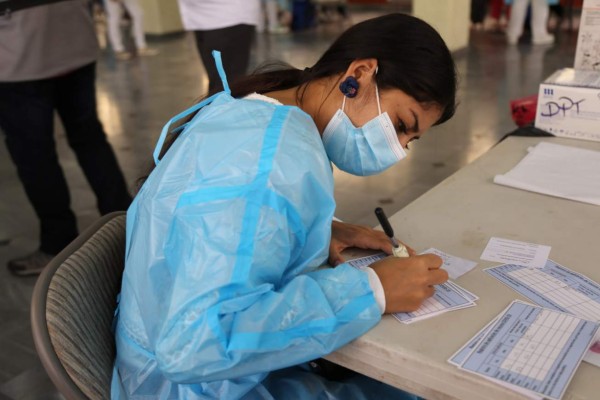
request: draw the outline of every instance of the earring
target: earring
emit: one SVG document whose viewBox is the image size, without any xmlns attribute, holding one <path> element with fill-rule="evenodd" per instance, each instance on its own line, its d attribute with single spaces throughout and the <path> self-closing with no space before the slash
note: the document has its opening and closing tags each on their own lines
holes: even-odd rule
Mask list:
<svg viewBox="0 0 600 400">
<path fill-rule="evenodd" d="M 343 95 L 349 98 L 351 98 L 355 97 L 358 91 L 359 85 L 358 81 L 354 77 L 350 76 L 340 83 L 339 88 Z"/>
</svg>

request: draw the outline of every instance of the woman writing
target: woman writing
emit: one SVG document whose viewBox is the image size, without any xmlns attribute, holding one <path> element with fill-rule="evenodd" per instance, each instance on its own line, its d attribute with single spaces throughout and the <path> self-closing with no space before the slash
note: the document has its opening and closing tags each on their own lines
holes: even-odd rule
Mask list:
<svg viewBox="0 0 600 400">
<path fill-rule="evenodd" d="M 429 255 L 382 259 L 365 272 L 353 268 L 341 260 L 340 251 L 351 246 L 392 251 L 388 237 L 369 228 L 332 221 L 335 208 L 331 162 L 344 171 L 358 175 L 377 174 L 405 158 L 408 143 L 419 138 L 430 126 L 447 121 L 454 113 L 456 82 L 454 62 L 441 37 L 426 23 L 408 15 L 392 14 L 359 23 L 342 34 L 313 67 L 302 71 L 291 68 L 256 73 L 229 86 L 224 79 L 225 92 L 215 94 L 168 122 L 155 151 L 156 166 L 136 197 L 127 215 L 127 251 L 116 333 L 117 354 L 112 387 L 113 398 L 220 399 L 288 398 L 367 398 L 384 392 L 399 396 L 402 392 L 362 376 L 335 383 L 309 371 L 305 363 L 334 351 L 374 327 L 384 313 L 416 310 L 447 277 L 437 256 Z M 162 144 L 172 122 L 187 117 L 189 121 L 175 130 L 170 144 Z M 318 268 L 328 259 L 335 268 Z"/>
</svg>

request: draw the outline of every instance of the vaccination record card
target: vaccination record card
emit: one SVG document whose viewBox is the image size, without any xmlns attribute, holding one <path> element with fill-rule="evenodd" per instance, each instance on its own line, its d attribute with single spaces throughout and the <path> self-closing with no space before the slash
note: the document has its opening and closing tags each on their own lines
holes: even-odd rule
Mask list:
<svg viewBox="0 0 600 400">
<path fill-rule="evenodd" d="M 552 309 L 573 314 L 582 318 L 595 321 L 600 321 L 600 285 L 587 277 L 564 267 L 551 260 L 547 260 L 543 268 L 527 268 L 519 265 L 507 264 L 485 269 L 486 272 L 504 284 L 541 306 Z"/>
<path fill-rule="evenodd" d="M 525 390 L 537 396 L 558 400 L 562 397 L 567 387 L 598 329 L 598 324 L 572 315 L 517 301 L 513 301 L 496 319 L 491 325 L 478 334 L 480 337 L 467 356 L 462 356 L 460 368 L 467 371 L 498 382 L 507 386 L 516 386 L 520 391 Z"/>
<path fill-rule="evenodd" d="M 585 319 L 600 322 L 600 284 L 583 275 L 573 271 L 549 259 L 543 268 L 527 268 L 517 265 L 508 264 L 486 269 L 485 271 L 509 287 L 541 306 L 559 311 L 570 313 Z M 600 331 L 596 337 L 593 344 L 583 360 L 600 367 Z"/>
<path fill-rule="evenodd" d="M 451 281 L 435 286 L 435 292 L 433 296 L 425 300 L 419 309 L 413 312 L 397 313 L 392 314 L 394 318 L 403 323 L 407 324 L 438 315 L 447 312 L 464 308 L 471 307 L 476 305 L 475 300 L 479 300 L 477 296 Z M 363 269 L 373 263 L 388 256 L 385 252 L 376 254 L 348 261 L 348 264 L 358 269 Z M 461 262 L 468 261 L 448 255 L 448 259 L 457 260 Z M 451 262 L 447 265 L 452 268 Z"/>
</svg>

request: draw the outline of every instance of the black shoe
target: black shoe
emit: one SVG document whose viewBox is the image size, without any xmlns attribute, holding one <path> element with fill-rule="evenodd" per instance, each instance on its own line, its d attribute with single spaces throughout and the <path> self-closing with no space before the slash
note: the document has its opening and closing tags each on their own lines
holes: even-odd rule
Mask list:
<svg viewBox="0 0 600 400">
<path fill-rule="evenodd" d="M 17 259 L 9 260 L 7 266 L 11 273 L 18 276 L 26 276 L 39 275 L 45 267 L 54 257 L 54 255 L 46 253 L 40 250 L 36 250 L 35 252 Z"/>
</svg>

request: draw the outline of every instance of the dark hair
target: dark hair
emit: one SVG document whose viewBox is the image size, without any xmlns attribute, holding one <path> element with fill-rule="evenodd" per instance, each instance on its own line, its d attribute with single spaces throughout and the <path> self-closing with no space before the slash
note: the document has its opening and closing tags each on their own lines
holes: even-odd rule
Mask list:
<svg viewBox="0 0 600 400">
<path fill-rule="evenodd" d="M 398 88 L 419 102 L 436 104 L 442 107 L 442 114 L 436 124 L 440 124 L 451 118 L 455 113 L 457 79 L 455 65 L 450 52 L 440 35 L 427 23 L 415 17 L 404 14 L 389 14 L 359 23 L 346 30 L 329 48 L 313 66 L 302 71 L 288 65 L 284 68 L 274 69 L 272 65 L 261 68 L 252 74 L 233 83 L 231 87 L 233 97 L 242 97 L 253 92 L 262 93 L 278 90 L 283 90 L 298 86 L 305 88 L 311 81 L 344 73 L 353 61 L 360 59 L 375 58 L 378 62 L 377 84 L 381 89 Z M 304 90 L 299 90 L 299 101 Z"/>
<path fill-rule="evenodd" d="M 450 52 L 440 35 L 427 23 L 413 16 L 395 13 L 367 20 L 351 27 L 343 33 L 338 38 L 312 67 L 301 70 L 283 63 L 264 66 L 247 76 L 232 82 L 230 86 L 232 97 L 242 97 L 254 92 L 264 93 L 298 87 L 298 99 L 300 103 L 307 86 L 314 80 L 344 73 L 353 61 L 360 59 L 375 58 L 378 62 L 377 83 L 380 89 L 398 88 L 419 102 L 439 105 L 442 109 L 442 114 L 436 125 L 445 122 L 453 116 L 455 111 L 457 79 L 455 65 Z M 178 135 L 174 133 L 165 143 L 160 156 L 166 152 Z"/>
</svg>

